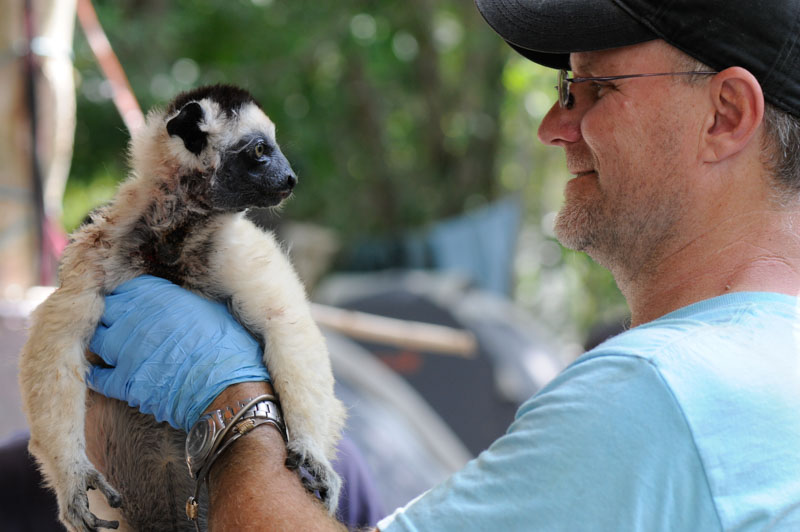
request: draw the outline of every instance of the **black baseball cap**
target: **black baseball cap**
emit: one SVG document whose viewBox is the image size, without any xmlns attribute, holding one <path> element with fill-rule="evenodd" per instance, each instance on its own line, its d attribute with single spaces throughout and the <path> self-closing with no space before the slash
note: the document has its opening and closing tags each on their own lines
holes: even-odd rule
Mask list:
<svg viewBox="0 0 800 532">
<path fill-rule="evenodd" d="M 800 0 L 475 0 L 479 10 L 491 27 L 513 48 L 530 60 L 552 68 L 569 69 L 569 53 L 600 50 L 630 45 L 660 38 L 717 71 L 736 65 L 745 68 L 757 78 L 768 102 L 800 119 Z"/>
</svg>

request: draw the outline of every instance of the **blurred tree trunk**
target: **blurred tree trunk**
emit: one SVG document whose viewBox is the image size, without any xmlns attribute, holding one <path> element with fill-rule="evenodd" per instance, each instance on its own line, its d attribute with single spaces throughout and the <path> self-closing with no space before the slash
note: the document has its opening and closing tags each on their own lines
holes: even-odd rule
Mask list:
<svg viewBox="0 0 800 532">
<path fill-rule="evenodd" d="M 365 205 L 373 210 L 380 230 L 388 232 L 400 231 L 409 224 L 403 213 L 415 202 L 434 202 L 425 210 L 437 219 L 462 213 L 467 199 L 476 195 L 490 201 L 496 198 L 497 182 L 493 171 L 499 144 L 500 105 L 505 95 L 501 75 L 508 55 L 502 41 L 485 28 L 485 24 L 472 3 L 455 2 L 450 12 L 462 25 L 463 37 L 458 51 L 460 55 L 455 74 L 444 75 L 440 48 L 436 43 L 437 20 L 443 5 L 432 0 L 410 0 L 400 9 L 385 9 L 391 21 L 417 39 L 418 51 L 410 67 L 410 94 L 418 99 L 422 112 L 414 115 L 416 137 L 407 141 L 416 145 L 415 173 L 409 175 L 392 166 L 386 144 L 387 115 L 399 106 L 415 109 L 413 102 L 388 100 L 377 81 L 366 74 L 368 50 L 357 46 L 348 49 L 347 86 L 349 90 L 355 129 L 363 162 L 370 179 L 364 192 L 369 198 Z M 439 188 L 441 193 L 433 196 L 420 193 L 425 188 Z"/>
<path fill-rule="evenodd" d="M 369 176 L 366 188 L 358 191 L 368 196 L 368 203 L 376 212 L 381 213 L 383 227 L 389 231 L 399 230 L 401 225 L 397 212 L 397 199 L 394 188 L 397 178 L 391 167 L 386 164 L 387 158 L 384 140 L 382 103 L 379 92 L 366 75 L 362 57 L 354 53 L 346 71 L 346 85 L 350 88 L 351 96 L 352 115 L 357 132 L 356 140 L 361 147 L 357 158 L 363 160 L 364 173 Z"/>
<path fill-rule="evenodd" d="M 458 75 L 445 79 L 435 40 L 437 2 L 430 0 L 412 0 L 413 28 L 419 42 L 419 52 L 416 63 L 419 88 L 424 100 L 426 119 L 420 124 L 428 155 L 428 179 L 439 180 L 447 185 L 438 210 L 440 216 L 454 216 L 464 211 L 466 199 L 475 195 L 483 196 L 487 200 L 495 199 L 496 181 L 493 173 L 499 141 L 499 120 L 500 104 L 504 96 L 501 75 L 507 56 L 501 40 L 485 31 L 485 24 L 472 3 L 459 3 L 454 6 L 458 19 L 463 25 L 463 39 L 460 44 L 462 54 Z"/>
<path fill-rule="evenodd" d="M 501 104 L 505 97 L 505 90 L 502 84 L 502 72 L 508 57 L 506 45 L 494 35 L 485 31 L 485 22 L 477 13 L 465 17 L 467 25 L 464 33 L 475 37 L 464 41 L 467 61 L 464 68 L 474 71 L 474 82 L 462 105 L 472 113 L 473 119 L 471 132 L 466 150 L 458 160 L 456 184 L 467 192 L 471 191 L 482 195 L 488 199 L 495 199 L 499 188 L 498 178 L 494 173 L 500 142 L 500 118 Z"/>
<path fill-rule="evenodd" d="M 58 223 L 61 212 L 61 201 L 70 166 L 75 124 L 75 88 L 71 55 L 75 16 L 75 0 L 31 0 L 31 10 L 26 21 L 25 2 L 18 0 L 2 0 L 0 6 L 4 14 L 0 40 L 4 54 L 0 68 L 0 206 L 0 287 L 6 296 L 10 287 L 12 292 L 37 284 L 46 284 L 55 282 L 56 259 L 64 243 Z M 25 70 L 30 67 L 32 71 L 36 114 L 35 143 L 32 137 L 31 111 L 27 92 L 29 80 Z M 38 171 L 42 184 L 39 192 L 34 184 L 34 153 L 37 158 Z M 29 48 L 26 23 L 32 32 L 33 41 Z M 43 214 L 36 207 L 37 200 L 43 203 Z"/>
</svg>

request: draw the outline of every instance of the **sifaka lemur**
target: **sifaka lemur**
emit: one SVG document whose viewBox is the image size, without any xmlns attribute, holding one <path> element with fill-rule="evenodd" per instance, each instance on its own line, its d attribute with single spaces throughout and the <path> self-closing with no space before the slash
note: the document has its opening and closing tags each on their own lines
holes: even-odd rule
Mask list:
<svg viewBox="0 0 800 532">
<path fill-rule="evenodd" d="M 69 530 L 83 531 L 114 527 L 116 522 L 97 518 L 89 509 L 87 489 L 98 489 L 134 528 L 166 529 L 184 507 L 158 509 L 191 493 L 186 491 L 170 498 L 163 494 L 192 489 L 193 483 L 183 462 L 183 433 L 116 401 L 93 395 L 95 435 L 88 426 L 89 438 L 114 439 L 95 446 L 94 465 L 87 455 L 85 428 L 87 412 L 87 345 L 104 310 L 104 296 L 122 283 L 144 273 L 166 278 L 207 298 L 227 303 L 235 317 L 264 344 L 264 356 L 289 430 L 287 466 L 306 470 L 305 487 L 320 494 L 331 513 L 335 510 L 341 481 L 330 465 L 345 419 L 344 406 L 333 396 L 334 383 L 325 341 L 312 318 L 304 289 L 274 236 L 251 223 L 245 215 L 246 209 L 272 207 L 281 203 L 292 191 L 297 178 L 276 143 L 274 125 L 247 91 L 228 85 L 215 85 L 181 93 L 163 110 L 150 111 L 144 127 L 132 135 L 130 153 L 132 171 L 109 205 L 92 213 L 91 220 L 73 234 L 60 264 L 58 288 L 33 314 L 29 338 L 20 357 L 20 383 L 24 407 L 31 430 L 30 450 L 58 499 L 59 517 Z M 172 513 L 164 516 L 138 516 L 145 511 Z"/>
</svg>

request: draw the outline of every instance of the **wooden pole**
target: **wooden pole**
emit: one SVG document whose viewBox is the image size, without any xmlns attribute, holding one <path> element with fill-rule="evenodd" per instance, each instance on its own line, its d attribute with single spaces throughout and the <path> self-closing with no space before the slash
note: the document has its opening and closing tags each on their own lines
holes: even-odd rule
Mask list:
<svg viewBox="0 0 800 532">
<path fill-rule="evenodd" d="M 421 322 L 402 320 L 312 303 L 312 315 L 319 324 L 338 331 L 355 339 L 395 345 L 405 348 L 443 355 L 457 356 L 464 358 L 474 358 L 477 353 L 477 341 L 474 335 L 469 331 Z"/>
</svg>

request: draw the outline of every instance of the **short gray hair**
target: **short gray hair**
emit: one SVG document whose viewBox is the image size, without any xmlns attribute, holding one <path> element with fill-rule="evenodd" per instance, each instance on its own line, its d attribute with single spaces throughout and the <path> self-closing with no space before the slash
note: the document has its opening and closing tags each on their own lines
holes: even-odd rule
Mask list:
<svg viewBox="0 0 800 532">
<path fill-rule="evenodd" d="M 765 159 L 765 164 L 771 169 L 777 183 L 782 192 L 781 197 L 786 201 L 796 200 L 800 191 L 800 119 L 766 102 L 764 116 L 764 135 L 762 139 L 762 154 Z"/>
<path fill-rule="evenodd" d="M 800 119 L 778 108 L 772 104 L 765 102 L 763 122 L 762 153 L 763 161 L 774 177 L 775 191 L 779 200 L 790 204 L 800 200 Z M 689 71 L 704 71 L 713 70 L 708 66 L 682 52 L 678 51 L 679 56 L 678 63 L 680 68 Z M 690 78 L 690 83 L 696 80 Z"/>
</svg>

